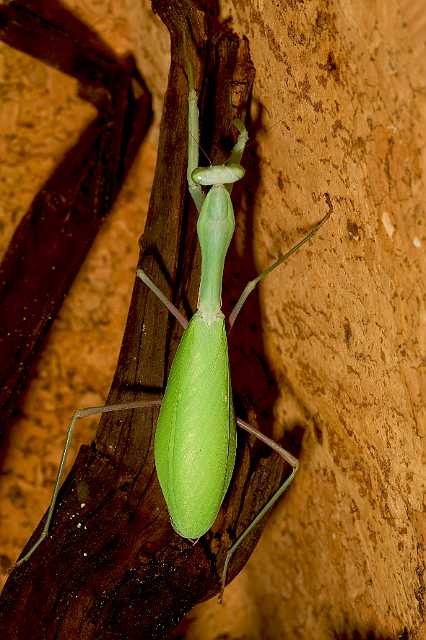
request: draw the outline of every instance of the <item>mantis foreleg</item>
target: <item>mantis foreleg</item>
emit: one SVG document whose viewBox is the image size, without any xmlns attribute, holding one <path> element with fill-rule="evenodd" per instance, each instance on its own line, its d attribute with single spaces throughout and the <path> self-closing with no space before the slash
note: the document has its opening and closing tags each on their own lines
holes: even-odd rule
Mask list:
<svg viewBox="0 0 426 640">
<path fill-rule="evenodd" d="M 188 58 L 186 61 L 186 69 L 188 85 L 188 149 L 187 174 L 188 190 L 199 213 L 205 198 L 205 195 L 201 186 L 193 180 L 192 174 L 195 169 L 199 167 L 199 157 L 200 135 L 198 100 L 194 84 L 193 71 L 191 63 Z M 234 164 L 239 166 L 248 138 L 248 133 L 242 121 L 236 118 L 233 122 L 239 133 L 238 138 L 225 165 Z M 230 194 L 234 184 L 229 184 L 227 188 Z"/>
<path fill-rule="evenodd" d="M 187 174 L 188 190 L 194 202 L 198 212 L 200 212 L 205 196 L 201 186 L 192 180 L 192 173 L 199 165 L 199 150 L 200 138 L 199 115 L 197 95 L 195 91 L 192 66 L 188 58 L 186 64 L 188 87 L 188 149 Z"/>
</svg>

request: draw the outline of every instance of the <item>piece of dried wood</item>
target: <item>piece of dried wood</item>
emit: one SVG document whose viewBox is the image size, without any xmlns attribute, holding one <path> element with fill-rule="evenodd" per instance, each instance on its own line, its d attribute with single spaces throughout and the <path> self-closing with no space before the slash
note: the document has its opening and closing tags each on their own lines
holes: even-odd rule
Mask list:
<svg viewBox="0 0 426 640">
<path fill-rule="evenodd" d="M 172 529 L 154 469 L 152 444 L 157 411 L 138 410 L 109 414 L 102 418 L 95 443 L 82 448 L 62 491 L 51 534 L 24 566 L 13 572 L 6 585 L 0 605 L 0 634 L 5 638 L 30 638 L 90 639 L 99 638 L 163 638 L 195 604 L 218 593 L 225 554 L 235 536 L 245 528 L 280 483 L 284 466 L 274 455 L 266 459 L 254 454 L 243 435 L 239 435 L 238 458 L 230 490 L 214 527 L 195 545 L 181 538 Z M 227 155 L 219 143 L 228 142 L 228 150 L 236 133 L 230 124 L 235 117 L 243 118 L 255 73 L 249 57 L 248 43 L 216 24 L 216 19 L 188 0 L 175 3 L 157 0 L 152 4 L 171 32 L 171 67 L 161 126 L 157 164 L 146 229 L 141 242 L 140 264 L 160 288 L 186 309 L 195 305 L 199 274 L 199 258 L 195 233 L 196 213 L 187 196 L 186 175 L 187 125 L 187 83 L 183 68 L 184 47 L 193 64 L 200 99 L 203 147 L 215 162 Z M 156 297 L 137 280 L 134 291 L 117 370 L 108 403 L 144 398 L 162 391 L 180 331 Z M 229 579 L 236 575 L 248 558 L 260 534 L 260 526 L 240 548 L 231 565 Z"/>
<path fill-rule="evenodd" d="M 36 196 L 15 232 L 0 267 L 0 424 L 2 428 L 13 411 L 45 337 L 104 220 L 109 213 L 150 124 L 151 118 L 151 98 L 131 56 L 120 60 L 83 24 L 55 1 L 39 3 L 28 0 L 0 6 L 0 39 L 13 46 L 79 79 L 79 95 L 97 107 L 98 114 L 81 135 L 78 141 L 68 152 Z"/>
</svg>

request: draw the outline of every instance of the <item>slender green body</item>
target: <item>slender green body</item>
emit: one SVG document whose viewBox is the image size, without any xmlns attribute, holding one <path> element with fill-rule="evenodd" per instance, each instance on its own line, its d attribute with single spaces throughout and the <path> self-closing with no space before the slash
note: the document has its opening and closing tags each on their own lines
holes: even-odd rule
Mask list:
<svg viewBox="0 0 426 640">
<path fill-rule="evenodd" d="M 174 359 L 160 411 L 155 438 L 155 458 L 157 473 L 167 505 L 173 527 L 182 537 L 195 539 L 201 536 L 211 527 L 215 520 L 230 482 L 235 461 L 236 445 L 236 426 L 233 408 L 228 356 L 227 336 L 223 316 L 208 322 L 197 312 L 191 320 L 183 335 Z"/>
<path fill-rule="evenodd" d="M 224 317 L 220 309 L 224 261 L 235 227 L 233 208 L 228 190 L 221 184 L 214 184 L 202 204 L 197 226 L 202 258 L 201 278 L 197 311 L 184 331 L 171 368 L 157 424 L 154 449 L 156 469 L 173 527 L 182 537 L 195 539 L 203 535 L 214 523 L 230 482 L 235 462 L 236 444 L 236 427 L 232 399 L 227 340 Z M 200 170 L 203 181 L 210 169 Z"/>
</svg>

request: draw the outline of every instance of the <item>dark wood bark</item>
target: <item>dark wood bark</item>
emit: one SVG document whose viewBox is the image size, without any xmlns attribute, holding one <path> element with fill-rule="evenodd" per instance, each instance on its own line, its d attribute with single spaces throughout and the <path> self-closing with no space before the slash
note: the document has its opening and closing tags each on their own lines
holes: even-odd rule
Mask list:
<svg viewBox="0 0 426 640">
<path fill-rule="evenodd" d="M 82 448 L 75 464 L 62 489 L 51 534 L 25 565 L 14 571 L 7 582 L 0 605 L 0 633 L 3 638 L 124 638 L 163 638 L 195 604 L 218 593 L 225 554 L 235 536 L 244 529 L 282 480 L 283 465 L 274 455 L 264 459 L 243 436 L 239 437 L 238 460 L 230 490 L 213 529 L 194 546 L 173 532 L 154 470 L 152 450 L 156 411 L 137 411 L 106 415 L 101 421 L 94 444 Z M 157 0 L 152 4 L 170 30 L 172 61 L 161 126 L 157 164 L 146 229 L 141 240 L 140 266 L 187 312 L 195 305 L 199 272 L 199 259 L 195 231 L 196 213 L 187 196 L 186 175 L 187 123 L 187 83 L 184 71 L 184 49 L 192 62 L 200 98 L 203 148 L 215 162 L 225 157 L 235 137 L 231 119 L 244 117 L 254 76 L 247 43 L 217 23 L 216 15 L 187 0 L 177 3 Z M 108 402 L 121 402 L 134 398 L 147 398 L 162 391 L 180 331 L 156 297 L 137 280 L 134 290 L 119 361 Z M 240 548 L 232 563 L 228 578 L 234 577 L 248 559 L 261 531 L 259 527 Z M 237 203 L 242 191 L 235 193 Z"/>
<path fill-rule="evenodd" d="M 131 56 L 120 61 L 99 39 L 95 34 L 55 1 L 12 2 L 0 8 L 0 38 L 7 43 L 78 79 L 81 97 L 91 102 L 98 110 L 98 114 L 81 135 L 75 146 L 70 149 L 34 199 L 30 208 L 18 226 L 0 266 L 0 414 L 0 426 L 4 426 L 15 406 L 48 330 L 116 197 L 151 122 L 151 105 L 150 96 Z"/>
</svg>

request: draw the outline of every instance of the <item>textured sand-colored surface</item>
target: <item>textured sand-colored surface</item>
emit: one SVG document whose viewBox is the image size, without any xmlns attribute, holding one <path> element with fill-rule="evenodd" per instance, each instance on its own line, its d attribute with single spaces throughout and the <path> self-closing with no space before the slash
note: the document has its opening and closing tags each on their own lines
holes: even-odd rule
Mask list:
<svg viewBox="0 0 426 640">
<path fill-rule="evenodd" d="M 256 94 L 268 110 L 266 124 L 274 127 L 261 145 L 262 172 L 261 205 L 255 212 L 255 245 L 260 265 L 266 265 L 300 220 L 317 216 L 320 193 L 329 192 L 336 214 L 306 254 L 296 256 L 283 273 L 275 273 L 264 285 L 262 294 L 269 360 L 281 392 L 275 408 L 278 425 L 283 423 L 292 400 L 314 419 L 304 437 L 299 478 L 273 514 L 259 545 L 222 611 L 210 602 L 197 616 L 187 638 L 217 638 L 220 630 L 227 638 L 396 638 L 406 628 L 410 637 L 424 638 L 424 439 L 426 421 L 425 318 L 426 235 L 425 212 L 425 57 L 426 23 L 423 3 L 375 2 L 287 3 L 279 9 L 275 3 L 255 2 L 239 14 L 239 27 L 249 38 L 257 74 Z M 246 604 L 239 615 L 235 602 Z"/>
<path fill-rule="evenodd" d="M 366 3 L 341 2 L 277 3 L 255 0 L 245 3 L 226 3 L 223 15 L 233 14 L 235 29 L 248 36 L 256 70 L 255 109 L 262 107 L 264 128 L 257 137 L 261 176 L 253 211 L 240 213 L 237 246 L 243 252 L 253 243 L 259 270 L 300 236 L 300 231 L 325 213 L 324 192 L 328 192 L 336 212 L 318 239 L 263 285 L 261 296 L 266 354 L 277 385 L 275 412 L 278 437 L 281 426 L 301 422 L 305 425 L 300 472 L 289 494 L 279 503 L 249 564 L 227 591 L 223 608 L 211 600 L 191 612 L 186 631 L 187 639 L 240 638 L 396 638 L 406 627 L 411 637 L 424 637 L 424 534 L 422 444 L 426 420 L 425 397 L 425 167 L 426 81 L 424 55 L 426 23 L 420 2 L 378 1 Z M 127 309 L 155 154 L 155 127 L 136 163 L 118 201 L 52 331 L 36 375 L 22 403 L 22 418 L 12 426 L 3 456 L 0 494 L 1 526 L 0 551 L 4 570 L 12 562 L 46 508 L 68 418 L 75 407 L 100 403 L 107 394 Z M 1 47 L 2 101 L 0 110 L 2 166 L 1 196 L 2 246 L 6 246 L 12 230 L 36 191 L 91 113 L 76 97 L 74 82 L 18 53 Z M 78 15 L 96 29 L 119 53 L 132 48 L 154 96 L 157 115 L 168 66 L 166 32 L 143 3 L 74 2 Z M 253 238 L 243 236 L 248 214 L 253 217 Z"/>
<path fill-rule="evenodd" d="M 101 231 L 51 331 L 31 384 L 21 404 L 22 416 L 14 422 L 4 443 L 0 489 L 0 510 L 2 522 L 0 543 L 3 578 L 48 505 L 60 455 L 63 447 L 66 426 L 75 408 L 104 403 L 115 367 L 132 289 L 138 254 L 138 239 L 143 230 L 155 161 L 157 124 L 142 147 L 110 216 Z M 6 159 L 1 169 L 1 249 L 5 250 L 15 227 L 36 193 L 67 149 L 75 142 L 84 126 L 94 117 L 95 111 L 77 96 L 77 82 L 23 54 L 3 45 L 0 49 L 2 76 L 2 105 L 0 110 L 2 158 Z M 132 48 L 129 23 L 119 6 L 111 13 L 110 8 L 78 4 L 77 15 L 98 30 L 104 40 L 120 55 Z M 82 441 L 90 441 L 97 420 L 88 420 L 80 424 L 74 447 L 75 453 Z M 168 63 L 166 50 L 163 76 L 155 81 L 160 85 L 165 83 Z M 157 99 L 155 105 L 157 115 L 161 109 L 161 100 Z"/>
</svg>

